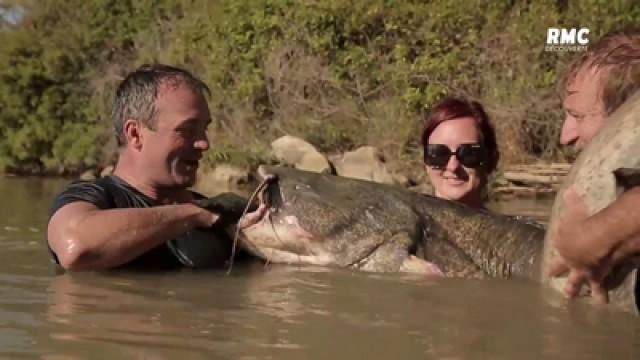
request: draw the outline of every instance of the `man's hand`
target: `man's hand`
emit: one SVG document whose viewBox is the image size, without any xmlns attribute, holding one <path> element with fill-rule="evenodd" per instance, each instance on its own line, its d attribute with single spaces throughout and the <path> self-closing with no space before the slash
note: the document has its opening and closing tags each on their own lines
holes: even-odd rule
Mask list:
<svg viewBox="0 0 640 360">
<path fill-rule="evenodd" d="M 257 223 L 265 215 L 267 208 L 263 203 L 258 207 L 249 203 L 247 199 L 234 193 L 228 193 L 222 193 L 211 198 L 194 200 L 193 203 L 207 210 L 212 213 L 219 214 L 219 219 L 215 222 L 214 227 L 224 227 L 237 224 L 242 229 Z M 246 209 L 247 213 L 242 216 Z"/>
<path fill-rule="evenodd" d="M 238 225 L 239 229 L 243 229 L 258 223 L 266 214 L 267 210 L 267 206 L 262 202 L 255 211 L 248 213 L 239 220 Z"/>
<path fill-rule="evenodd" d="M 567 280 L 564 289 L 564 293 L 567 298 L 573 298 L 578 295 L 585 284 L 589 285 L 591 296 L 595 298 L 597 302 L 604 304 L 608 303 L 609 299 L 607 289 L 604 285 L 605 274 L 610 270 L 610 266 L 607 270 L 605 267 L 581 267 L 570 263 L 559 255 L 552 262 L 549 273 L 551 277 L 558 277 L 568 273 Z"/>
<path fill-rule="evenodd" d="M 583 200 L 574 189 L 568 188 L 563 195 L 564 212 L 555 229 L 551 229 L 552 243 L 560 254 L 552 263 L 550 269 L 550 276 L 557 277 L 569 273 L 564 290 L 565 295 L 570 298 L 577 296 L 584 284 L 588 284 L 591 290 L 591 295 L 600 303 L 608 303 L 608 292 L 605 286 L 605 278 L 610 274 L 616 259 L 612 255 L 607 242 L 596 234 L 594 235 L 585 224 L 588 217 L 587 209 Z"/>
</svg>

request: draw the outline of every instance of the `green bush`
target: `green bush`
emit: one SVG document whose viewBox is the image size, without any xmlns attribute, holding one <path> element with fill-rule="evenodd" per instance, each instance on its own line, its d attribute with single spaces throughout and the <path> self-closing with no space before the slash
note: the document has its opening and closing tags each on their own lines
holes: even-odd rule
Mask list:
<svg viewBox="0 0 640 360">
<path fill-rule="evenodd" d="M 74 172 L 103 164 L 109 156 L 102 145 L 110 137 L 109 106 L 118 78 L 141 63 L 159 61 L 185 66 L 203 78 L 212 88 L 211 108 L 218 121 L 211 133 L 212 147 L 206 161 L 251 164 L 266 160 L 269 143 L 282 134 L 303 136 L 326 152 L 343 151 L 366 143 L 381 147 L 389 158 L 410 164 L 419 161 L 418 133 L 422 116 L 435 101 L 448 94 L 465 95 L 483 102 L 495 122 L 505 162 L 526 161 L 538 158 L 557 159 L 564 155 L 556 143 L 562 116 L 557 86 L 558 76 L 572 54 L 544 52 L 547 27 L 590 27 L 592 41 L 609 31 L 639 22 L 640 4 L 632 0 L 536 1 L 375 0 L 361 1 L 222 0 L 214 2 L 203 0 L 42 0 L 37 2 L 13 1 L 24 8 L 24 17 L 18 25 L 0 28 L 3 44 L 0 48 L 0 168 L 9 171 Z"/>
</svg>

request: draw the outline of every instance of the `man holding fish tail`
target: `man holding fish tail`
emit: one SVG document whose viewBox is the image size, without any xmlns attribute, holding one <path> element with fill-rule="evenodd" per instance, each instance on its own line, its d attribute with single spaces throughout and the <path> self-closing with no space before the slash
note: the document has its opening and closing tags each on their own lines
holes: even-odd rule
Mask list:
<svg viewBox="0 0 640 360">
<path fill-rule="evenodd" d="M 633 262 L 634 256 L 640 255 L 640 186 L 640 169 L 620 169 L 615 175 L 620 181 L 624 180 L 628 189 L 607 207 L 591 216 L 587 215 L 586 204 L 575 190 L 567 189 L 563 196 L 565 211 L 553 238 L 553 243 L 560 255 L 551 266 L 550 273 L 553 277 L 569 274 L 564 291 L 566 296 L 575 298 L 584 284 L 589 285 L 593 297 L 600 302 L 608 302 L 608 292 L 613 285 L 611 277 L 613 268 L 627 267 L 629 271 L 639 264 Z M 640 88 L 640 31 L 629 30 L 610 34 L 603 37 L 572 63 L 564 80 L 564 95 L 563 104 L 565 116 L 561 134 L 561 144 L 576 146 L 577 150 L 584 148 L 602 128 L 608 117 Z M 640 154 L 627 154 L 627 156 L 640 156 Z M 638 288 L 636 284 L 636 299 L 638 299 Z"/>
</svg>

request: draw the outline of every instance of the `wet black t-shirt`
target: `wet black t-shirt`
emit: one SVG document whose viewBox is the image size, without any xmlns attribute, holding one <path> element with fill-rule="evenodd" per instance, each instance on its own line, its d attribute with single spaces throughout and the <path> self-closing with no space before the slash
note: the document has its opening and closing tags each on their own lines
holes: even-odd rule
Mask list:
<svg viewBox="0 0 640 360">
<path fill-rule="evenodd" d="M 79 201 L 89 202 L 100 209 L 129 208 L 145 208 L 159 205 L 157 201 L 142 193 L 118 177 L 114 176 L 107 176 L 93 181 L 77 181 L 70 184 L 59 194 L 54 198 L 49 215 L 49 220 L 56 211 L 68 204 Z M 127 268 L 162 269 L 176 269 L 184 266 L 166 242 L 154 248 L 120 267 Z M 49 250 L 53 262 L 60 264 L 56 255 L 49 246 Z M 203 198 L 201 194 L 193 193 L 195 198 Z"/>
</svg>

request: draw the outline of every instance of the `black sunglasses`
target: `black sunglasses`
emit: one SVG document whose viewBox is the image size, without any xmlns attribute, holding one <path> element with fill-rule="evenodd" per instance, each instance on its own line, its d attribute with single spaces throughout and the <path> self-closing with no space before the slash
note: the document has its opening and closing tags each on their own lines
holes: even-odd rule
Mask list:
<svg viewBox="0 0 640 360">
<path fill-rule="evenodd" d="M 484 145 L 476 143 L 468 143 L 466 144 L 460 144 L 454 153 L 445 144 L 427 144 L 424 153 L 424 161 L 426 165 L 434 167 L 445 167 L 451 156 L 454 154 L 462 165 L 468 168 L 476 168 L 482 165 L 487 159 L 488 153 Z"/>
</svg>

